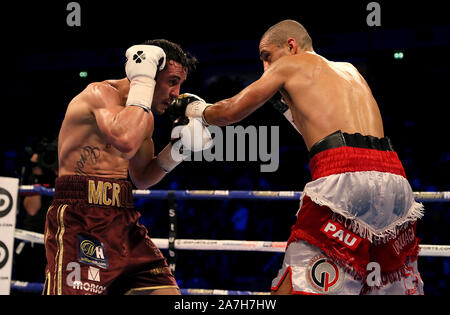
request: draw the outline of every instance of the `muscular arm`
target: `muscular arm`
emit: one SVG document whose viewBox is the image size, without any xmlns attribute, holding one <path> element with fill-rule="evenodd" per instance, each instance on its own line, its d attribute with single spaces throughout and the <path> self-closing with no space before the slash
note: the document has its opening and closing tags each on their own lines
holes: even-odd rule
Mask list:
<svg viewBox="0 0 450 315">
<path fill-rule="evenodd" d="M 166 174 L 160 167 L 154 154 L 154 146 L 153 142 L 151 138 L 146 138 L 142 145 L 135 155 L 130 161 L 129 168 L 129 173 L 132 180 L 135 185 L 140 189 L 145 189 L 154 185 L 158 183 Z"/>
<path fill-rule="evenodd" d="M 140 147 L 143 141 L 148 134 L 149 128 L 153 128 L 153 114 L 145 112 L 142 108 L 134 106 L 121 106 L 119 98 L 111 89 L 114 89 L 104 84 L 98 84 L 92 88 L 88 95 L 98 127 L 107 141 L 120 151 L 130 157 L 134 156 Z"/>
<path fill-rule="evenodd" d="M 237 122 L 245 118 L 265 103 L 279 90 L 283 87 L 290 70 L 285 61 L 282 57 L 256 81 L 231 98 L 220 101 L 209 107 L 204 111 L 204 118 L 209 124 L 223 126 Z"/>
</svg>

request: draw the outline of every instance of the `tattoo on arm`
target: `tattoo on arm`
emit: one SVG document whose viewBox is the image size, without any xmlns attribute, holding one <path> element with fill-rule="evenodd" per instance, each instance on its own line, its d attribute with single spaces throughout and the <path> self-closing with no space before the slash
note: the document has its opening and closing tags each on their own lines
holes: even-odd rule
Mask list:
<svg viewBox="0 0 450 315">
<path fill-rule="evenodd" d="M 98 159 L 100 155 L 100 150 L 98 147 L 86 146 L 82 148 L 82 152 L 81 153 L 80 158 L 77 162 L 75 168 L 75 173 L 79 175 L 89 175 L 83 170 L 87 162 L 91 162 L 94 166 L 98 161 Z"/>
</svg>

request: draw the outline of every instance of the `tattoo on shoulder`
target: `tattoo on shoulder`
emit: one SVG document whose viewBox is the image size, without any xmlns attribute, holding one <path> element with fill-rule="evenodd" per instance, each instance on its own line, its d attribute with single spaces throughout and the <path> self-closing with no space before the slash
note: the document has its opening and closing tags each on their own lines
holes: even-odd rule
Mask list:
<svg viewBox="0 0 450 315">
<path fill-rule="evenodd" d="M 75 173 L 79 175 L 89 175 L 84 171 L 84 167 L 88 161 L 94 165 L 97 163 L 100 156 L 100 150 L 98 147 L 88 146 L 84 146 L 81 150 L 80 158 L 76 163 L 75 169 Z"/>
</svg>

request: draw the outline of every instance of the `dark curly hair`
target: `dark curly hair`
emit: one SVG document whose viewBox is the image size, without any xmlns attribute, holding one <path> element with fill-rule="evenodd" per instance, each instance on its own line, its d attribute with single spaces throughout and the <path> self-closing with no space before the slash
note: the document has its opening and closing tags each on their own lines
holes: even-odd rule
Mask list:
<svg viewBox="0 0 450 315">
<path fill-rule="evenodd" d="M 175 43 L 169 41 L 165 39 L 155 39 L 153 40 L 148 40 L 143 43 L 143 45 L 152 45 L 157 46 L 163 49 L 166 55 L 166 60 L 172 60 L 180 64 L 187 69 L 188 72 L 194 71 L 198 62 L 196 58 L 192 56 L 188 53 L 185 53 L 179 45 Z"/>
</svg>

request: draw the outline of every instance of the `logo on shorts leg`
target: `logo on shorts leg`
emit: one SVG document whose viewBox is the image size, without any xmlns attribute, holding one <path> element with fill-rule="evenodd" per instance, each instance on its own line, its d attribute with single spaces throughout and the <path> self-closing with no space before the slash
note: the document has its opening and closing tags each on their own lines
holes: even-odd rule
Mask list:
<svg viewBox="0 0 450 315">
<path fill-rule="evenodd" d="M 89 265 L 88 274 L 88 280 L 90 280 L 100 282 L 100 270 L 101 269 L 90 266 Z"/>
<path fill-rule="evenodd" d="M 336 265 L 332 260 L 322 254 L 313 258 L 308 266 L 306 277 L 309 282 L 318 293 L 327 294 L 333 293 L 340 289 L 343 283 L 345 275 L 341 268 Z"/>
<path fill-rule="evenodd" d="M 78 261 L 82 263 L 99 267 L 104 269 L 108 269 L 109 265 L 108 260 L 106 256 L 105 249 L 104 245 L 99 240 L 79 234 L 78 237 L 79 248 L 78 251 Z"/>
</svg>

